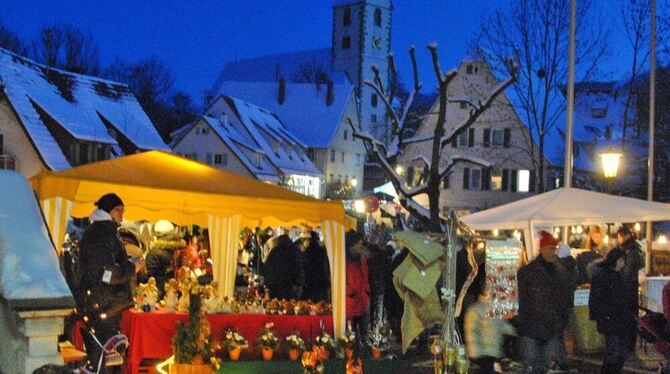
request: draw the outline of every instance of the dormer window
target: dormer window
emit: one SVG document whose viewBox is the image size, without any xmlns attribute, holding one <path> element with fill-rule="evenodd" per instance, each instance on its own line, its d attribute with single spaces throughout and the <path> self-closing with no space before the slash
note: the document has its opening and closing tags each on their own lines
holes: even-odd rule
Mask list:
<svg viewBox="0 0 670 374">
<path fill-rule="evenodd" d="M 592 117 L 595 118 L 603 118 L 606 116 L 607 110 L 607 102 L 605 101 L 597 101 L 593 103 L 592 108 Z"/>
<path fill-rule="evenodd" d="M 479 73 L 478 72 L 478 68 L 476 65 L 468 64 L 466 67 L 466 73 L 470 75 Z"/>
<path fill-rule="evenodd" d="M 382 25 L 382 13 L 381 9 L 377 8 L 374 13 L 374 23 L 376 27 L 381 27 Z"/>
<path fill-rule="evenodd" d="M 347 8 L 344 9 L 343 16 L 343 25 L 347 26 L 351 24 L 351 9 L 347 7 Z"/>
</svg>

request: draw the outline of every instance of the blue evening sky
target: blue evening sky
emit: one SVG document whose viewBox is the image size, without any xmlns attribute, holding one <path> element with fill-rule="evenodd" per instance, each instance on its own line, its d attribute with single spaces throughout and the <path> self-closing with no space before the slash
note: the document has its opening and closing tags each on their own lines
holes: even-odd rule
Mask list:
<svg viewBox="0 0 670 374">
<path fill-rule="evenodd" d="M 91 32 L 100 49 L 103 67 L 118 57 L 130 61 L 136 61 L 154 55 L 163 60 L 173 69 L 176 86 L 192 95 L 195 102 L 200 103 L 203 92 L 210 87 L 225 64 L 237 59 L 298 50 L 331 47 L 332 0 L 188 0 L 103 1 L 99 0 L 1 0 L 0 5 L 0 20 L 24 40 L 32 39 L 40 27 L 57 21 L 71 23 L 86 32 Z M 405 83 L 412 83 L 407 49 L 411 44 L 416 46 L 425 92 L 432 91 L 435 83 L 426 44 L 435 40 L 439 46 L 442 68 L 446 70 L 456 66 L 467 53 L 468 42 L 479 30 L 481 17 L 506 2 L 498 0 L 394 0 L 392 39 L 394 52 Z M 596 5 L 611 4 L 609 0 L 595 0 Z M 619 70 L 620 65 L 608 70 Z"/>
</svg>

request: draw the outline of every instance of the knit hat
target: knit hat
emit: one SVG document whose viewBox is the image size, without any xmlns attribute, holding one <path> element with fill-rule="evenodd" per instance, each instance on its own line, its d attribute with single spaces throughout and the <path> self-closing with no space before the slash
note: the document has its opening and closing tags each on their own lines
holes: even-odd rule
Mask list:
<svg viewBox="0 0 670 374">
<path fill-rule="evenodd" d="M 124 205 L 123 201 L 121 200 L 119 196 L 113 193 L 109 193 L 102 196 L 95 204 L 98 208 L 108 213 L 110 213 L 115 207 Z"/>
<path fill-rule="evenodd" d="M 540 248 L 549 247 L 556 247 L 558 244 L 558 240 L 551 234 L 543 230 L 540 233 Z"/>
</svg>

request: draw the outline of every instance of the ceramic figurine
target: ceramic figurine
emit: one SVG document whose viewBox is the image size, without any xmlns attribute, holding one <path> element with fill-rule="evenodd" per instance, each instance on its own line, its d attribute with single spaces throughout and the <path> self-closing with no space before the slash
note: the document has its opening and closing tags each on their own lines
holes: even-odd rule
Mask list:
<svg viewBox="0 0 670 374">
<path fill-rule="evenodd" d="M 229 301 L 228 296 L 224 297 L 221 303 L 220 310 L 221 308 L 222 313 L 229 314 L 233 313 L 232 308 Z"/>
<path fill-rule="evenodd" d="M 158 302 L 158 290 L 155 277 L 149 277 L 144 292 L 145 295 L 144 300 L 144 304 L 149 306 L 148 308 L 150 312 L 154 310 Z"/>
<path fill-rule="evenodd" d="M 181 296 L 178 301 L 177 310 L 179 312 L 188 312 L 190 303 L 190 295 L 191 285 L 190 281 L 187 279 L 180 282 L 179 287 Z"/>
<path fill-rule="evenodd" d="M 134 299 L 135 305 L 135 309 L 142 311 L 143 307 L 145 294 L 146 284 L 141 283 L 139 284 L 138 284 L 134 291 L 135 295 Z"/>
<path fill-rule="evenodd" d="M 173 278 L 168 281 L 165 285 L 165 309 L 168 313 L 172 313 L 176 311 L 177 307 L 178 299 L 178 293 L 179 289 L 178 285 L 177 280 Z"/>
<path fill-rule="evenodd" d="M 203 301 L 203 306 L 206 312 L 210 314 L 220 313 L 220 300 L 216 297 L 214 293 L 211 285 L 207 285 L 203 293 L 204 303 Z"/>
</svg>

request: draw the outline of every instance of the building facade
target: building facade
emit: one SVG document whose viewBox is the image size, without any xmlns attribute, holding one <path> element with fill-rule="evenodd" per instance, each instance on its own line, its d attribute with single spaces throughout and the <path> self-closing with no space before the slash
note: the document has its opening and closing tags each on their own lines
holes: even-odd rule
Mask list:
<svg viewBox="0 0 670 374">
<path fill-rule="evenodd" d="M 453 210 L 462 213 L 472 212 L 489 208 L 527 197 L 535 192 L 536 183 L 531 150 L 532 139 L 529 130 L 520 120 L 515 109 L 503 92 L 493 103 L 490 108 L 483 113 L 474 124 L 465 131 L 453 142 L 444 148 L 440 162 L 446 165 L 452 156 L 467 155 L 485 161 L 490 167 L 467 162 L 458 163 L 453 172 L 441 182 L 440 209 L 445 214 Z M 485 62 L 473 60 L 464 60 L 458 68 L 458 74 L 449 85 L 448 92 L 449 99 L 445 127 L 445 134 L 451 134 L 456 127 L 468 118 L 469 108 L 467 104 L 458 100 L 466 99 L 472 101 L 480 100 L 488 96 L 498 83 Z M 432 145 L 432 140 L 408 144 L 399 160 L 407 185 L 414 185 L 420 182 L 424 176 Z M 421 124 L 415 136 L 420 137 L 433 135 L 439 103 L 439 97 Z M 419 196 L 420 202 L 427 204 L 427 197 Z"/>
</svg>

